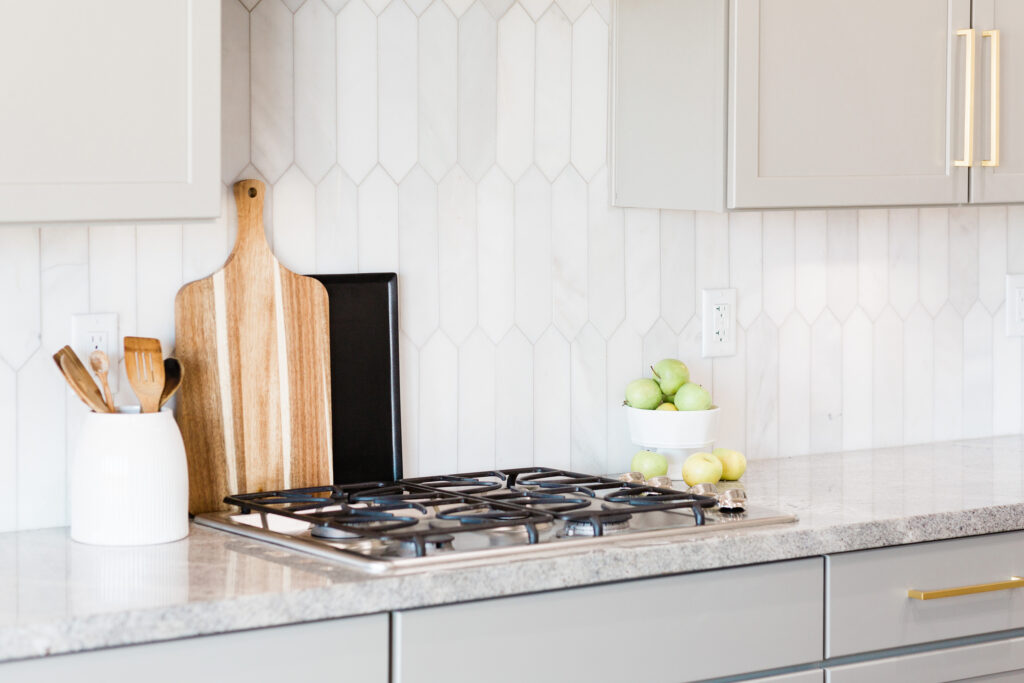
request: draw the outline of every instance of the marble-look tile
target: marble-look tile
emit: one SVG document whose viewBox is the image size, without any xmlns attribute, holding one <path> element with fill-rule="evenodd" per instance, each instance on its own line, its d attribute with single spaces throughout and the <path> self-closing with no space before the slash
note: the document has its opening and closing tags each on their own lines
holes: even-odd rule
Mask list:
<svg viewBox="0 0 1024 683">
<path fill-rule="evenodd" d="M 40 233 L 38 229 L 26 227 L 7 227 L 0 230 L 0 291 L 7 293 L 17 293 L 17 296 L 8 295 L 0 297 L 0 319 L 4 320 L 4 331 L 0 336 L 0 358 L 15 370 L 24 364 L 39 346 L 41 322 L 40 313 Z"/>
<path fill-rule="evenodd" d="M 873 430 L 872 445 L 876 447 L 897 446 L 903 442 L 903 405 L 903 383 L 904 379 L 903 364 L 904 352 L 903 323 L 891 307 L 886 307 L 875 322 L 873 332 L 873 396 L 870 401 L 873 408 Z"/>
<path fill-rule="evenodd" d="M 420 348 L 439 325 L 439 266 L 437 212 L 437 188 L 433 181 L 422 167 L 416 167 L 408 174 L 399 187 L 399 214 L 398 218 L 399 240 L 399 259 L 401 267 L 399 294 L 400 300 L 399 309 L 402 330 L 411 342 Z"/>
<path fill-rule="evenodd" d="M 719 417 L 718 432 L 715 442 L 716 447 L 731 448 L 742 452 L 747 450 L 746 382 L 747 354 L 746 334 L 742 327 L 736 326 L 736 344 L 737 352 L 735 356 L 714 358 L 712 362 L 714 378 L 714 383 L 712 395 L 713 403 L 722 409 Z"/>
<path fill-rule="evenodd" d="M 510 7 L 514 4 L 515 0 L 480 0 L 483 5 L 485 6 L 495 19 L 500 19 Z"/>
<path fill-rule="evenodd" d="M 658 317 L 660 308 L 660 230 L 658 212 L 644 209 L 625 209 L 625 271 L 626 281 L 627 321 L 639 335 L 644 335 Z"/>
<path fill-rule="evenodd" d="M 119 348 L 123 347 L 123 336 L 137 334 L 136 238 L 134 225 L 113 224 L 111 225 L 93 226 L 89 227 L 89 274 L 90 312 L 118 314 L 119 327 L 117 344 Z M 115 404 L 137 405 L 138 401 L 131 389 L 124 372 L 123 357 L 118 367 L 119 387 L 115 397 Z"/>
<path fill-rule="evenodd" d="M 979 228 L 978 245 L 979 267 L 979 298 L 989 312 L 993 312 L 1002 305 L 1005 294 L 1005 278 L 1007 263 L 1007 206 L 986 206 L 979 208 Z"/>
<path fill-rule="evenodd" d="M 604 170 L 589 184 L 588 197 L 588 287 L 590 320 L 605 339 L 609 339 L 625 317 L 626 309 L 625 290 L 624 239 L 623 210 L 609 206 L 607 180 Z"/>
<path fill-rule="evenodd" d="M 903 335 L 903 443 L 922 443 L 931 440 L 933 435 L 934 413 L 934 356 L 933 319 L 920 305 L 916 305 L 906 319 Z"/>
<path fill-rule="evenodd" d="M 607 451 L 601 473 L 614 473 L 628 471 L 630 460 L 637 449 L 630 439 L 625 412 L 622 406 L 625 388 L 629 382 L 644 375 L 642 339 L 628 324 L 622 324 L 607 342 Z"/>
<path fill-rule="evenodd" d="M 544 13 L 552 3 L 552 0 L 519 0 L 519 4 L 524 8 L 531 18 L 535 21 L 539 21 Z"/>
<path fill-rule="evenodd" d="M 444 0 L 456 17 L 460 17 L 474 4 L 474 0 Z"/>
<path fill-rule="evenodd" d="M 18 503 L 18 485 L 17 404 L 17 374 L 0 358 L 0 533 L 20 529 L 17 513 Z M 4 614 L 3 606 L 0 602 L 0 614 Z M 4 561 L 4 555 L 0 552 L 0 562 Z M 67 399 L 62 395 L 61 404 Z M 63 394 L 71 393 L 68 388 Z"/>
<path fill-rule="evenodd" d="M 664 320 L 659 318 L 650 328 L 643 337 L 642 361 L 641 365 L 647 375 L 651 375 L 646 369 L 664 358 L 677 358 L 679 338 L 671 329 Z"/>
<path fill-rule="evenodd" d="M 371 171 L 377 161 L 378 35 L 377 18 L 362 0 L 351 0 L 337 16 L 336 24 L 337 68 L 337 162 L 348 176 L 358 183 Z"/>
<path fill-rule="evenodd" d="M 608 404 L 606 343 L 593 324 L 587 323 L 573 340 L 571 346 L 571 419 L 571 465 L 575 470 L 585 472 L 599 472 L 606 469 Z"/>
<path fill-rule="evenodd" d="M 942 440 L 960 438 L 963 434 L 963 383 L 964 341 L 963 320 L 952 305 L 945 305 L 934 320 L 933 334 L 935 375 L 933 397 L 933 416 L 934 420 L 933 437 Z"/>
<path fill-rule="evenodd" d="M 235 0 L 222 0 L 221 56 L 221 177 L 223 182 L 230 183 L 250 161 L 251 142 L 250 51 L 250 14 Z"/>
<path fill-rule="evenodd" d="M 317 186 L 315 191 L 316 211 L 316 270 L 320 273 L 338 273 L 355 272 L 358 268 L 358 187 L 338 166 L 334 166 Z"/>
<path fill-rule="evenodd" d="M 295 64 L 294 98 L 295 102 L 295 162 L 314 183 L 319 182 L 327 173 L 335 162 L 337 147 L 337 123 L 336 119 L 337 93 L 335 22 L 330 10 L 321 2 L 306 2 L 294 15 Z"/>
<path fill-rule="evenodd" d="M 696 299 L 695 290 L 696 284 L 695 279 L 696 257 L 693 247 L 695 238 L 695 214 L 691 211 L 676 211 L 664 210 L 660 212 L 661 293 L 661 316 L 675 332 L 679 332 L 694 313 Z"/>
<path fill-rule="evenodd" d="M 688 366 L 691 380 L 703 386 L 714 396 L 714 383 L 713 358 L 703 358 L 702 351 L 702 323 L 699 315 L 694 315 L 687 323 L 678 337 L 676 357 L 681 360 Z"/>
<path fill-rule="evenodd" d="M 478 329 L 458 347 L 458 468 L 454 471 L 469 472 L 494 469 L 495 465 L 495 438 L 496 354 L 495 345 Z"/>
<path fill-rule="evenodd" d="M 1024 273 L 1024 206 L 1018 205 L 1007 206 L 1007 261 L 1006 265 L 1008 273 Z"/>
<path fill-rule="evenodd" d="M 416 17 L 404 2 L 392 2 L 379 16 L 378 78 L 379 108 L 378 148 L 381 164 L 395 180 L 403 178 L 416 162 L 418 149 L 418 83 L 417 79 L 418 25 Z"/>
<path fill-rule="evenodd" d="M 479 326 L 496 343 L 501 341 L 514 323 L 515 313 L 515 274 L 514 270 L 515 234 L 513 217 L 514 205 L 514 189 L 512 183 L 496 166 L 477 185 L 478 261 L 479 271 L 478 280 Z"/>
<path fill-rule="evenodd" d="M 531 342 L 536 342 L 551 321 L 552 289 L 551 186 L 534 166 L 515 185 L 515 321 Z"/>
<path fill-rule="evenodd" d="M 823 452 L 841 449 L 843 445 L 843 335 L 842 326 L 832 313 L 826 310 L 815 321 L 811 329 L 810 404 L 810 452 Z"/>
<path fill-rule="evenodd" d="M 495 398 L 496 415 L 495 428 L 496 447 L 495 451 L 496 467 L 527 466 L 533 464 L 533 440 L 534 436 L 533 411 L 534 378 L 533 373 L 533 347 L 518 328 L 513 327 L 498 345 L 496 360 L 496 387 L 501 387 Z"/>
<path fill-rule="evenodd" d="M 843 450 L 853 450 L 870 447 L 872 441 L 873 405 L 873 378 L 868 369 L 873 367 L 873 356 L 872 325 L 864 311 L 858 307 L 843 325 L 842 402 Z"/>
<path fill-rule="evenodd" d="M 233 245 L 237 234 L 237 214 L 232 189 L 228 186 L 223 186 L 221 194 L 221 213 L 217 219 L 203 221 L 187 222 L 182 225 L 182 282 L 190 282 L 210 275 L 224 264 Z"/>
<path fill-rule="evenodd" d="M 251 12 L 251 33 L 252 149 L 252 162 L 270 182 L 275 182 L 292 162 L 294 155 L 294 114 L 292 97 L 281 97 L 281 93 L 293 93 L 293 15 L 280 0 L 263 0 Z"/>
<path fill-rule="evenodd" d="M 88 231 L 76 226 L 49 226 L 40 229 L 40 332 L 42 347 L 51 355 L 70 341 L 70 319 L 72 315 L 89 311 Z"/>
<path fill-rule="evenodd" d="M 417 17 L 422 17 L 426 9 L 433 4 L 433 0 L 405 0 L 406 3 Z M 441 2 L 437 4 L 444 4 Z"/>
<path fill-rule="evenodd" d="M 51 416 L 55 406 L 63 407 L 66 395 L 66 384 L 54 365 L 49 352 L 40 348 L 18 371 L 16 404 L 17 424 L 16 432 L 17 440 L 17 527 L 27 529 L 67 525 L 67 466 L 65 424 L 63 420 L 54 420 Z"/>
<path fill-rule="evenodd" d="M 978 298 L 979 290 L 979 241 L 978 210 L 974 207 L 962 207 L 949 209 L 949 302 L 961 316 L 965 316 Z"/>
<path fill-rule="evenodd" d="M 858 299 L 860 305 L 871 320 L 877 319 L 886 303 L 888 296 L 888 211 L 883 209 L 858 210 L 858 245 L 857 249 L 858 267 L 857 277 L 859 294 Z"/>
<path fill-rule="evenodd" d="M 795 306 L 809 324 L 816 320 L 827 305 L 827 217 L 826 211 L 796 211 L 794 219 L 795 268 Z"/>
<path fill-rule="evenodd" d="M 534 398 L 533 402 L 534 418 L 534 464 L 552 467 L 567 468 L 571 466 L 571 360 L 570 345 L 558 330 L 551 326 L 534 346 Z"/>
<path fill-rule="evenodd" d="M 273 239 L 273 250 L 278 259 L 286 268 L 298 273 L 308 273 L 315 272 L 317 268 L 317 254 L 316 193 L 313 185 L 297 166 L 293 165 L 275 185 L 275 199 L 273 207 L 275 229 Z"/>
<path fill-rule="evenodd" d="M 993 431 L 993 331 L 992 318 L 982 302 L 977 301 L 964 318 L 963 331 L 963 390 L 964 436 L 969 438 L 992 435 Z"/>
<path fill-rule="evenodd" d="M 994 434 L 1014 434 L 1022 431 L 1022 354 L 1021 337 L 1006 337 L 1005 332 L 1005 314 L 1002 306 L 992 315 L 992 332 L 993 348 L 992 352 L 993 382 L 992 418 Z"/>
<path fill-rule="evenodd" d="M 746 419 L 747 423 L 746 446 L 748 456 L 758 458 L 771 458 L 779 456 L 780 422 L 780 403 L 787 401 L 789 397 L 780 398 L 780 340 L 779 331 L 767 314 L 761 314 L 747 330 L 746 343 L 748 348 L 746 374 Z"/>
<path fill-rule="evenodd" d="M 782 325 L 795 305 L 795 272 L 794 213 L 790 211 L 773 211 L 764 213 L 762 218 L 763 246 L 763 308 L 776 325 Z"/>
<path fill-rule="evenodd" d="M 570 161 L 571 88 L 571 22 L 557 6 L 553 6 L 537 21 L 536 34 L 536 75 L 535 130 L 533 138 L 535 164 L 552 181 Z"/>
<path fill-rule="evenodd" d="M 149 224 L 136 227 L 137 276 L 137 333 L 142 336 L 158 338 L 161 342 L 163 351 L 167 356 L 173 347 L 175 336 L 174 318 L 166 313 L 173 310 L 175 297 L 182 283 L 182 234 L 180 225 L 160 225 Z"/>
<path fill-rule="evenodd" d="M 584 179 L 590 179 L 604 163 L 606 156 L 608 78 L 608 27 L 594 9 L 587 9 L 573 25 L 572 48 L 572 132 L 571 137 L 572 161 Z"/>
<path fill-rule="evenodd" d="M 421 475 L 447 474 L 458 470 L 458 433 L 459 391 L 458 350 L 442 331 L 437 331 L 419 352 L 419 369 L 418 444 L 417 469 Z"/>
<path fill-rule="evenodd" d="M 779 362 L 778 371 L 779 455 L 784 457 L 803 454 L 810 452 L 810 427 L 811 405 L 810 397 L 811 341 L 810 327 L 799 313 L 793 311 L 779 329 L 778 342 Z"/>
<path fill-rule="evenodd" d="M 827 215 L 827 295 L 828 307 L 839 320 L 845 322 L 855 309 L 858 297 L 857 276 L 858 228 L 856 210 L 828 210 Z"/>
<path fill-rule="evenodd" d="M 933 317 L 937 315 L 949 298 L 949 210 L 942 208 L 921 208 L 919 212 L 919 282 L 920 300 L 923 306 Z"/>
<path fill-rule="evenodd" d="M 535 25 L 520 4 L 515 4 L 502 18 L 498 24 L 497 61 L 497 162 L 511 179 L 518 180 L 533 161 L 535 70 Z"/>
<path fill-rule="evenodd" d="M 610 24 L 611 20 L 611 0 L 591 0 L 591 4 L 605 22 Z"/>
<path fill-rule="evenodd" d="M 590 5 L 590 0 L 556 0 L 557 3 L 568 17 L 570 21 L 575 21 Z"/>
<path fill-rule="evenodd" d="M 750 326 L 761 311 L 762 303 L 762 237 L 761 214 L 756 212 L 737 212 L 729 214 L 729 266 L 730 286 L 737 290 L 736 318 L 739 325 L 746 327 Z"/>
<path fill-rule="evenodd" d="M 420 475 L 419 462 L 419 421 L 420 389 L 419 376 L 420 368 L 418 348 L 405 333 L 399 335 L 401 424 L 403 476 L 412 477 Z"/>
<path fill-rule="evenodd" d="M 701 257 L 696 258 L 695 277 L 695 313 L 699 316 L 702 310 L 702 289 L 729 288 L 729 234 L 727 214 L 704 212 L 696 212 L 695 217 L 695 239 L 694 252 Z"/>
<path fill-rule="evenodd" d="M 902 319 L 906 319 L 914 305 L 918 300 L 918 211 L 914 209 L 893 209 L 889 211 L 888 254 L 889 303 Z"/>
<path fill-rule="evenodd" d="M 437 270 L 439 278 L 440 312 L 441 326 L 457 346 L 461 344 L 476 325 L 478 304 L 476 198 L 476 187 L 460 167 L 456 166 L 441 182 L 437 188 L 438 206 L 438 255 Z"/>
<path fill-rule="evenodd" d="M 566 339 L 573 339 L 588 320 L 587 285 L 587 261 L 585 257 L 587 249 L 587 185 L 572 167 L 568 167 L 552 184 L 552 225 L 551 232 L 552 254 L 552 321 Z"/>
<path fill-rule="evenodd" d="M 435 180 L 440 180 L 456 162 L 458 155 L 458 23 L 446 5 L 435 0 L 419 18 L 418 135 L 419 162 Z"/>
<path fill-rule="evenodd" d="M 476 181 L 480 180 L 495 161 L 496 147 L 497 87 L 497 26 L 494 18 L 482 4 L 478 2 L 472 4 L 459 21 L 458 38 L 458 160 L 469 176 Z"/>
<path fill-rule="evenodd" d="M 358 239 L 359 251 L 358 264 L 360 272 L 397 272 L 398 266 L 397 187 L 382 167 L 377 166 L 360 186 L 358 193 L 358 212 L 359 224 Z"/>
</svg>

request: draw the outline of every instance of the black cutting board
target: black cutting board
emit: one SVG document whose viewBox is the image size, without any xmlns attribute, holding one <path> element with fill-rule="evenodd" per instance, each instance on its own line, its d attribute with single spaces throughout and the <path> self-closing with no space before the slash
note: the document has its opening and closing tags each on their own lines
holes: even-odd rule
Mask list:
<svg viewBox="0 0 1024 683">
<path fill-rule="evenodd" d="M 325 285 L 329 298 L 333 455 L 333 477 L 336 484 L 397 480 L 402 477 L 402 458 L 399 381 L 398 306 L 397 277 L 396 273 L 367 273 L 361 274 L 311 275 Z"/>
</svg>

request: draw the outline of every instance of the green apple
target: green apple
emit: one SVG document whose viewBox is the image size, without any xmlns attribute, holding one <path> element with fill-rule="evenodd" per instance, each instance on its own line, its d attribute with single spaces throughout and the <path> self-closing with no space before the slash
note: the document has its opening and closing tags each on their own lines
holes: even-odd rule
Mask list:
<svg viewBox="0 0 1024 683">
<path fill-rule="evenodd" d="M 689 381 L 689 371 L 687 367 L 683 362 L 676 359 L 664 359 L 651 366 L 655 379 L 659 382 L 662 392 L 666 395 L 673 395 L 683 385 Z"/>
<path fill-rule="evenodd" d="M 678 410 L 674 404 L 674 403 L 666 401 L 657 406 L 656 410 L 665 411 L 676 411 Z"/>
<path fill-rule="evenodd" d="M 626 389 L 625 396 L 625 400 L 626 404 L 634 408 L 646 410 L 652 410 L 662 403 L 663 395 L 657 382 L 652 379 L 642 378 L 630 382 Z"/>
<path fill-rule="evenodd" d="M 713 454 L 721 462 L 723 470 L 722 475 L 722 479 L 732 481 L 738 480 L 744 474 L 747 464 L 746 459 L 743 453 L 734 450 L 723 448 L 717 448 L 713 450 Z"/>
<path fill-rule="evenodd" d="M 689 456 L 684 462 L 682 468 L 682 475 L 685 482 L 688 486 L 704 483 L 714 484 L 720 481 L 723 469 L 722 464 L 713 454 L 705 452 L 698 452 Z"/>
<path fill-rule="evenodd" d="M 675 396 L 674 403 L 678 410 L 686 411 L 703 410 L 711 409 L 712 403 L 710 394 L 700 385 L 689 382 L 680 387 Z"/>
<path fill-rule="evenodd" d="M 631 462 L 631 471 L 642 473 L 646 479 L 658 476 L 662 476 L 667 473 L 668 463 L 666 456 L 656 452 L 645 450 L 641 450 L 634 455 Z"/>
</svg>

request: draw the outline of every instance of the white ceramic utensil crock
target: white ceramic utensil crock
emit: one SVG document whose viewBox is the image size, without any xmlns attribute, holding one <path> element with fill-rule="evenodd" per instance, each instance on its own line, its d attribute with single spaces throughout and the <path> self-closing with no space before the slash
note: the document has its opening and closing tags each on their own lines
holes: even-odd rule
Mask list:
<svg viewBox="0 0 1024 683">
<path fill-rule="evenodd" d="M 98 545 L 142 545 L 170 542 L 188 535 L 188 483 L 186 458 L 183 441 L 172 412 L 168 409 L 155 413 L 140 413 L 138 407 L 121 407 L 117 413 L 89 413 L 82 424 L 72 462 L 70 488 L 71 538 L 79 542 Z"/>
</svg>

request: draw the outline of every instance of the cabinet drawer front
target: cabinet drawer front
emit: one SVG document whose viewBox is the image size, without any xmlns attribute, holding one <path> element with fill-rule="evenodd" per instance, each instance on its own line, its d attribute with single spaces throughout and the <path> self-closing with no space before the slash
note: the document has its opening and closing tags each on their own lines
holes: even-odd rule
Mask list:
<svg viewBox="0 0 1024 683">
<path fill-rule="evenodd" d="M 908 590 L 932 591 L 958 588 L 1005 581 L 1024 572 L 1024 532 L 1014 532 L 828 556 L 826 563 L 826 656 L 832 657 L 1009 629 L 1024 626 L 1024 589 L 1009 589 L 925 600 L 908 598 Z"/>
<path fill-rule="evenodd" d="M 812 662 L 822 659 L 823 560 L 813 559 L 636 581 L 395 613 L 393 621 L 392 672 L 395 683 L 439 682 L 478 682 L 483 670 L 488 681 L 521 683 L 542 671 L 544 680 L 628 681 L 641 674 L 645 682 L 696 680 Z M 458 666 L 437 654 L 449 651 L 458 642 Z"/>
<path fill-rule="evenodd" d="M 882 681 L 912 681 L 916 683 L 943 683 L 947 681 L 967 681 L 1006 682 L 1024 680 L 1024 637 L 902 656 L 830 668 L 826 669 L 826 680 L 830 683 L 878 683 Z"/>
</svg>

